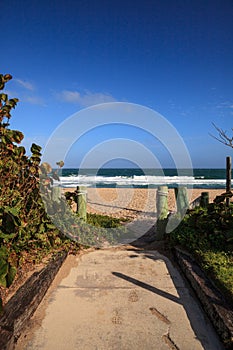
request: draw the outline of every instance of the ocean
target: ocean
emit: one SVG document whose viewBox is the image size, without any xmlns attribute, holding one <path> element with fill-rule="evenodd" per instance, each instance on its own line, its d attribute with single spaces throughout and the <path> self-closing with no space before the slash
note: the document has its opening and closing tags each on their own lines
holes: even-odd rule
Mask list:
<svg viewBox="0 0 233 350">
<path fill-rule="evenodd" d="M 181 170 L 173 169 L 149 169 L 129 168 L 125 169 L 121 168 L 113 169 L 108 168 L 92 169 L 78 169 L 64 168 L 59 171 L 60 181 L 60 186 L 65 187 L 87 186 L 88 187 L 109 187 L 113 188 L 116 187 L 151 188 L 155 188 L 161 185 L 166 185 L 170 188 L 174 188 L 178 186 L 183 186 L 195 188 L 214 189 L 224 189 L 226 182 L 226 173 L 225 169 L 179 169 Z"/>
</svg>

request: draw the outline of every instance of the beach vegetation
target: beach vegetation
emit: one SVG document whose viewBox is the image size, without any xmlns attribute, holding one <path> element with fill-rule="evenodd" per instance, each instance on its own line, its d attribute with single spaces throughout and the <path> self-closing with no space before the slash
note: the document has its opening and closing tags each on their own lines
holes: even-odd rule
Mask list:
<svg viewBox="0 0 233 350">
<path fill-rule="evenodd" d="M 183 220 L 177 228 L 166 236 L 171 246 L 180 246 L 192 254 L 205 272 L 223 292 L 233 304 L 233 203 L 229 207 L 225 204 L 227 203 L 215 201 L 218 203 L 211 203 L 206 207 L 198 207 L 192 210 L 188 210 Z"/>
<path fill-rule="evenodd" d="M 96 214 L 91 213 L 87 213 L 87 223 L 96 227 L 111 228 L 115 228 L 119 227 L 123 224 L 128 222 L 129 220 L 126 218 L 118 218 L 105 215 Z"/>
<path fill-rule="evenodd" d="M 34 261 L 47 255 L 52 254 L 69 246 L 67 239 L 55 226 L 48 217 L 44 202 L 41 197 L 40 175 L 45 185 L 43 188 L 47 198 L 51 191 L 49 187 L 53 177 L 56 177 L 56 172 L 48 176 L 52 170 L 50 166 L 44 163 L 40 167 L 41 157 L 41 147 L 34 143 L 30 147 L 30 155 L 26 155 L 26 149 L 20 144 L 24 137 L 22 131 L 9 129 L 12 110 L 15 108 L 19 100 L 16 98 L 9 99 L 7 94 L 0 92 L 0 287 L 8 288 L 14 280 L 18 268 L 27 254 Z M 13 77 L 9 74 L 4 75 L 0 74 L 0 90 L 4 89 L 5 85 Z M 63 166 L 62 162 L 58 162 L 58 166 Z"/>
</svg>

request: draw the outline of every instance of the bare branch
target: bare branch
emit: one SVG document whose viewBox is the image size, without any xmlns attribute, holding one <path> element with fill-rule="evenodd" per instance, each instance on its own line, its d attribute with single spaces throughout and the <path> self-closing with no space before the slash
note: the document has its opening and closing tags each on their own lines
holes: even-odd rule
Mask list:
<svg viewBox="0 0 233 350">
<path fill-rule="evenodd" d="M 215 136 L 211 134 L 209 135 L 218 141 L 224 144 L 225 145 L 230 147 L 233 148 L 233 137 L 231 137 L 227 136 L 227 132 L 222 129 L 218 127 L 213 123 L 212 123 L 214 127 L 217 131 L 218 133 L 218 137 Z M 233 127 L 232 130 L 233 132 Z"/>
</svg>

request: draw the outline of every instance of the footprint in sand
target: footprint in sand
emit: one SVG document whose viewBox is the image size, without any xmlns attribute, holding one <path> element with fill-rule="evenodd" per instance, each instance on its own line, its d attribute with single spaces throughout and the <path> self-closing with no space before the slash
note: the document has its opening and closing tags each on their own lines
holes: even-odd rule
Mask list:
<svg viewBox="0 0 233 350">
<path fill-rule="evenodd" d="M 132 290 L 129 295 L 128 300 L 130 302 L 137 302 L 139 299 L 137 292 L 134 290 Z"/>
<path fill-rule="evenodd" d="M 113 313 L 114 314 L 111 320 L 113 324 L 122 324 L 122 318 L 119 314 L 119 311 L 118 310 L 114 310 Z"/>
</svg>

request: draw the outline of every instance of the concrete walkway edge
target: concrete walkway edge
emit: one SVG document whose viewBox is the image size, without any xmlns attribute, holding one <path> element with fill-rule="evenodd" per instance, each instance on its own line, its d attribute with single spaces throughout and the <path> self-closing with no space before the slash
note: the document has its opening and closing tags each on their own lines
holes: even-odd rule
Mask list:
<svg viewBox="0 0 233 350">
<path fill-rule="evenodd" d="M 50 261 L 47 266 L 40 271 L 33 274 L 18 290 L 8 302 L 4 308 L 3 313 L 0 318 L 0 350 L 9 350 L 14 349 L 14 345 L 21 333 L 27 323 L 36 310 L 43 298 L 67 256 L 67 253 L 62 252 L 57 255 L 56 258 Z"/>
<path fill-rule="evenodd" d="M 184 274 L 190 283 L 202 305 L 214 326 L 217 332 L 222 340 L 224 344 L 226 349 L 233 349 L 233 310 L 228 304 L 223 296 L 216 288 L 210 280 L 206 276 L 191 256 L 191 255 L 176 247 L 175 254 L 179 264 Z"/>
</svg>

